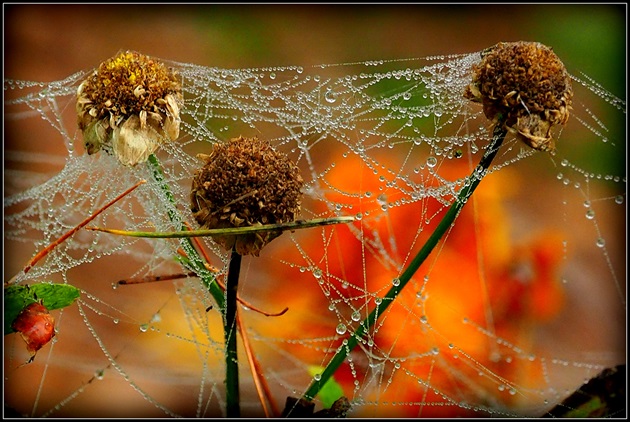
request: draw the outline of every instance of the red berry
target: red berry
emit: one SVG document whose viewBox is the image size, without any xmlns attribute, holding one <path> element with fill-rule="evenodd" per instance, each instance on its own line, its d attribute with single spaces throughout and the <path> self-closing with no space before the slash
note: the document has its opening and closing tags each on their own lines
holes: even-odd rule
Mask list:
<svg viewBox="0 0 630 422">
<path fill-rule="evenodd" d="M 20 333 L 27 345 L 27 349 L 32 356 L 29 362 L 33 360 L 36 352 L 49 342 L 55 336 L 54 327 L 54 319 L 46 307 L 39 303 L 32 303 L 22 310 L 12 323 L 13 330 Z"/>
</svg>

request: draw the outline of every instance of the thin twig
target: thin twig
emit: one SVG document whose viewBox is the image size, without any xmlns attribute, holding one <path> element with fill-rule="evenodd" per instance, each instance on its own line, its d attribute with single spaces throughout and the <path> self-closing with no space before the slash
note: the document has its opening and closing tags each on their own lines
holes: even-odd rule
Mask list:
<svg viewBox="0 0 630 422">
<path fill-rule="evenodd" d="M 266 417 L 276 417 L 280 415 L 280 411 L 272 396 L 270 389 L 265 377 L 262 374 L 262 369 L 259 362 L 256 358 L 253 352 L 247 331 L 239 315 L 237 315 L 237 322 L 244 348 L 250 367 L 254 384 Z M 267 402 L 271 407 L 271 414 L 267 404 Z"/>
<path fill-rule="evenodd" d="M 183 278 L 191 277 L 195 277 L 198 275 L 194 272 L 190 272 L 186 273 L 181 273 L 165 275 L 150 276 L 135 278 L 130 278 L 121 280 L 117 282 L 117 285 L 128 285 L 149 283 L 163 281 L 175 280 Z"/>
<path fill-rule="evenodd" d="M 23 274 L 28 273 L 33 266 L 40 260 L 43 258 L 55 248 L 79 230 L 96 218 L 100 214 L 144 183 L 146 183 L 146 180 L 142 180 L 115 198 L 72 229 L 67 232 L 45 248 L 35 255 L 23 269 Z M 12 284 L 17 275 L 10 280 L 5 284 Z"/>
</svg>

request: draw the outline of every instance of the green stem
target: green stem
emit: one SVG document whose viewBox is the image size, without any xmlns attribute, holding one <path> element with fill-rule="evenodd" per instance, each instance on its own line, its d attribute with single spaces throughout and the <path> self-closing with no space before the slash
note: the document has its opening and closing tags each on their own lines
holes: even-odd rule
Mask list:
<svg viewBox="0 0 630 422">
<path fill-rule="evenodd" d="M 113 234 L 133 237 L 152 238 L 185 238 L 213 236 L 240 235 L 268 231 L 292 231 L 321 226 L 353 222 L 356 217 L 348 216 L 340 216 L 342 217 L 321 218 L 309 220 L 300 220 L 284 223 L 260 225 L 261 226 L 231 227 L 216 229 L 210 229 L 188 230 L 169 232 L 154 232 L 130 231 L 92 227 L 87 227 L 88 230 L 99 231 Z"/>
<path fill-rule="evenodd" d="M 215 280 L 211 272 L 207 270 L 192 243 L 191 238 L 186 238 L 181 240 L 181 245 L 188 258 L 179 258 L 180 261 L 190 270 L 196 273 L 209 291 L 216 302 L 221 312 L 225 314 L 225 298 L 224 293 Z M 156 156 L 152 154 L 149 157 L 148 161 L 152 169 L 154 178 L 160 185 L 160 187 L 170 205 L 167 211 L 170 221 L 180 226 L 180 230 L 186 230 L 187 229 L 177 211 L 175 199 L 165 179 L 161 166 Z"/>
<path fill-rule="evenodd" d="M 391 288 L 383 298 L 381 304 L 377 306 L 359 326 L 357 330 L 350 336 L 346 345 L 339 348 L 321 375 L 320 380 L 314 380 L 302 397 L 309 401 L 313 400 L 320 390 L 332 376 L 347 356 L 350 351 L 354 349 L 360 340 L 375 323 L 378 315 L 381 315 L 394 300 L 426 259 L 443 236 L 452 226 L 459 213 L 482 179 L 499 149 L 506 135 L 506 131 L 502 127 L 504 122 L 500 119 L 494 130 L 492 141 L 469 179 L 469 183 L 464 185 L 456 199 L 442 219 L 433 233 L 399 278 L 399 283 Z"/>
<path fill-rule="evenodd" d="M 226 387 L 227 417 L 230 418 L 240 417 L 238 360 L 237 359 L 237 331 L 236 327 L 237 307 L 237 293 L 241 262 L 241 256 L 234 248 L 231 253 L 226 288 L 225 334 L 226 352 Z"/>
</svg>

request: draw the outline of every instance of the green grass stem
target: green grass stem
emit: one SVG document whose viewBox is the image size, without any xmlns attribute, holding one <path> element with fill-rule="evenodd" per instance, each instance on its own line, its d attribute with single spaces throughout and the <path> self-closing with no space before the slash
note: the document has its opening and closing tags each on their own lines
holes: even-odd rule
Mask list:
<svg viewBox="0 0 630 422">
<path fill-rule="evenodd" d="M 314 380 L 303 395 L 304 399 L 312 401 L 353 349 L 375 323 L 378 315 L 382 315 L 387 308 L 395 299 L 429 255 L 446 232 L 451 228 L 460 212 L 484 176 L 504 140 L 506 133 L 501 120 L 495 126 L 492 141 L 486 150 L 479 163 L 469 178 L 469 183 L 465 184 L 455 200 L 427 241 L 400 276 L 398 285 L 393 285 L 383 298 L 381 304 L 375 308 L 350 336 L 346 345 L 339 348 L 322 373 L 318 380 Z"/>
</svg>

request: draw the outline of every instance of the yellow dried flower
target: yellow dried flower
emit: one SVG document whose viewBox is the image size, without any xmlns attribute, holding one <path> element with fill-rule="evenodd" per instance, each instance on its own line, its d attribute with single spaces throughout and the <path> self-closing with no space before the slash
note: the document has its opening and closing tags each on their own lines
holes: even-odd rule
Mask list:
<svg viewBox="0 0 630 422">
<path fill-rule="evenodd" d="M 88 154 L 93 154 L 102 149 L 117 156 L 121 163 L 131 166 L 146 161 L 162 142 L 175 139 L 179 136 L 180 116 L 180 109 L 183 99 L 181 85 L 175 71 L 169 69 L 161 62 L 136 52 L 126 51 L 102 63 L 78 88 L 76 109 L 78 118 L 78 125 L 83 134 L 85 146 Z"/>
<path fill-rule="evenodd" d="M 505 128 L 516 134 L 519 139 L 535 149 L 543 151 L 552 151 L 556 148 L 550 132 L 553 125 L 559 124 L 564 125 L 568 120 L 573 95 L 570 77 L 564 65 L 551 48 L 539 43 L 521 41 L 517 42 L 500 43 L 482 52 L 482 61 L 473 67 L 472 83 L 465 90 L 464 97 L 483 104 L 483 111 L 487 118 L 496 123 L 500 114 L 504 116 Z"/>
<path fill-rule="evenodd" d="M 256 138 L 246 138 L 240 137 L 214 145 L 211 155 L 199 154 L 198 157 L 204 161 L 204 165 L 195 172 L 191 192 L 191 210 L 200 227 L 209 229 L 252 226 L 293 222 L 299 213 L 301 204 L 301 190 L 303 183 L 298 167 L 284 154 L 275 150 L 267 141 Z M 239 254 L 258 256 L 262 248 L 282 233 L 282 231 L 267 231 L 235 236 L 231 235 L 213 237 L 214 240 L 229 251 L 234 247 Z"/>
</svg>

